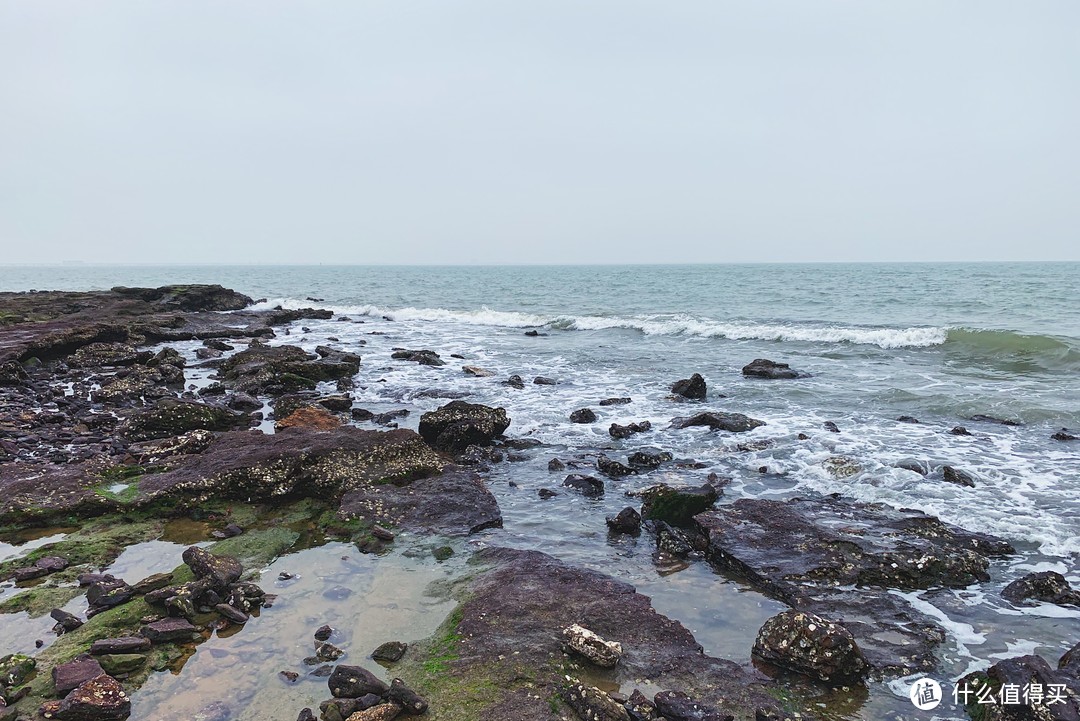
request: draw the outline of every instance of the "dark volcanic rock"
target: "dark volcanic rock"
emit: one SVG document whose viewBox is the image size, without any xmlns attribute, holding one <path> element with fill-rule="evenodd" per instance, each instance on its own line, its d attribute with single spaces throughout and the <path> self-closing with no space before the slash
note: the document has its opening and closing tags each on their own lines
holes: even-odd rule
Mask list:
<svg viewBox="0 0 1080 721">
<path fill-rule="evenodd" d="M 446 364 L 437 353 L 431 350 L 413 350 L 401 349 L 393 352 L 391 358 L 398 360 L 405 360 L 415 362 L 422 365 L 433 366 L 444 366 Z"/>
<path fill-rule="evenodd" d="M 622 405 L 631 403 L 632 399 L 629 397 L 611 397 L 599 401 L 600 406 Z"/>
<path fill-rule="evenodd" d="M 221 363 L 218 374 L 225 386 L 254 395 L 276 395 L 303 390 L 313 390 L 318 382 L 352 377 L 359 372 L 361 357 L 351 353 L 337 352 L 325 357 L 312 356 L 298 346 L 278 346 L 255 345 L 233 355 Z"/>
<path fill-rule="evenodd" d="M 389 481 L 401 484 L 438 473 L 446 462 L 410 430 L 382 432 L 343 427 L 332 431 L 292 428 L 272 436 L 255 431 L 236 431 L 222 434 L 201 454 L 175 470 L 143 476 L 139 484 L 140 497 L 137 502 L 167 500 L 182 507 L 196 506 L 211 498 L 238 499 L 296 496 L 334 498 L 347 491 Z"/>
<path fill-rule="evenodd" d="M 974 435 L 963 426 L 956 426 L 949 431 L 950 434 L 958 436 L 969 436 Z"/>
<path fill-rule="evenodd" d="M 659 467 L 662 463 L 670 461 L 673 459 L 672 453 L 664 451 L 641 450 L 631 453 L 628 457 L 628 462 L 631 466 L 642 469 L 654 469 Z"/>
<path fill-rule="evenodd" d="M 943 480 L 949 483 L 973 488 L 976 486 L 975 481 L 971 474 L 947 465 L 942 467 Z"/>
<path fill-rule="evenodd" d="M 600 479 L 582 474 L 570 474 L 564 479 L 563 486 L 576 490 L 588 497 L 601 497 L 604 493 L 604 483 Z"/>
<path fill-rule="evenodd" d="M 1054 670 L 1041 656 L 1028 655 L 999 661 L 984 672 L 972 673 L 957 682 L 957 694 L 962 703 L 966 700 L 970 717 L 992 721 L 1080 721 L 1080 682 L 1074 672 L 1067 668 Z M 1003 703 L 1001 689 L 1006 686 L 1011 686 L 1020 690 L 1017 699 L 1008 699 L 1009 703 Z M 1038 702 L 1024 695 L 1024 690 L 1037 687 L 1043 692 Z"/>
<path fill-rule="evenodd" d="M 132 440 L 141 441 L 172 437 L 194 430 L 224 431 L 248 426 L 251 420 L 249 416 L 235 412 L 226 408 L 197 402 L 171 398 L 163 398 L 151 408 L 138 411 L 127 420 L 123 430 L 124 434 Z"/>
<path fill-rule="evenodd" d="M 636 469 L 601 454 L 598 458 L 596 464 L 599 471 L 612 478 L 618 478 L 637 473 Z"/>
<path fill-rule="evenodd" d="M 805 674 L 832 685 L 842 685 L 859 681 L 868 675 L 870 667 L 850 632 L 845 628 L 819 616 L 796 611 L 786 611 L 769 619 L 760 629 L 753 650 L 756 657 L 769 663 Z"/>
<path fill-rule="evenodd" d="M 1022 605 L 1034 605 L 1029 601 L 1041 601 L 1054 604 L 1080 606 L 1080 592 L 1074 590 L 1066 579 L 1059 573 L 1051 571 L 1043 571 L 1028 574 L 1008 584 L 1001 592 L 1002 597 L 1015 604 Z"/>
<path fill-rule="evenodd" d="M 641 516 L 647 520 L 659 520 L 678 525 L 684 525 L 690 523 L 694 516 L 711 508 L 720 497 L 720 491 L 712 485 L 707 484 L 697 487 L 671 487 L 661 483 L 640 493 L 643 498 Z"/>
<path fill-rule="evenodd" d="M 434 708 L 453 703 L 462 684 L 481 683 L 495 692 L 475 705 L 468 718 L 478 721 L 540 721 L 553 718 L 547 700 L 556 692 L 565 699 L 567 688 L 559 631 L 578 623 L 606 640 L 621 643 L 624 652 L 616 668 L 605 671 L 605 680 L 631 688 L 642 678 L 661 688 L 678 689 L 721 713 L 737 712 L 740 718 L 753 718 L 755 708 L 776 708 L 776 701 L 765 691 L 769 684 L 743 670 L 738 664 L 705 656 L 691 633 L 679 623 L 655 612 L 648 598 L 636 592 L 632 586 L 595 571 L 572 567 L 540 552 L 490 548 L 478 552 L 477 561 L 494 567 L 470 581 L 456 617 L 461 620 L 448 629 L 457 639 L 451 659 L 446 661 L 445 677 L 453 680 L 446 699 L 428 697 Z M 408 663 L 424 664 L 423 656 Z"/>
<path fill-rule="evenodd" d="M 130 715 L 131 707 L 130 699 L 120 683 L 110 676 L 103 673 L 84 682 L 68 694 L 60 704 L 55 716 L 62 721 L 106 721 L 124 719 Z"/>
<path fill-rule="evenodd" d="M 990 536 L 968 532 L 918 512 L 855 502 L 837 497 L 782 501 L 746 499 L 694 517 L 699 530 L 708 540 L 707 558 L 720 569 L 744 580 L 761 591 L 800 610 L 830 617 L 850 630 L 873 668 L 901 673 L 932 669 L 936 663 L 934 650 L 945 634 L 931 621 L 885 588 L 908 590 L 939 586 L 960 587 L 988 579 L 989 558 L 1014 553 L 1011 546 Z M 863 587 L 853 592 L 837 588 L 851 585 Z M 888 637 L 879 633 L 882 627 L 891 628 Z"/>
<path fill-rule="evenodd" d="M 342 664 L 336 667 L 328 680 L 328 685 L 333 696 L 339 698 L 359 698 L 368 694 L 383 696 L 389 692 L 390 688 L 387 684 L 362 667 Z"/>
<path fill-rule="evenodd" d="M 572 412 L 569 417 L 570 421 L 574 423 L 585 424 L 595 423 L 597 419 L 595 412 L 588 408 L 582 408 Z"/>
<path fill-rule="evenodd" d="M 1054 433 L 1050 438 L 1053 440 L 1065 442 L 1066 441 L 1074 441 L 1080 439 L 1079 437 L 1069 432 L 1067 428 L 1063 428 L 1059 431 Z"/>
<path fill-rule="evenodd" d="M 450 467 L 444 473 L 415 480 L 408 484 L 372 483 L 348 492 L 342 497 L 338 514 L 342 520 L 363 519 L 371 523 L 456 535 L 475 533 L 488 528 L 501 527 L 502 517 L 496 500 L 479 476 L 465 469 Z"/>
<path fill-rule="evenodd" d="M 185 285 L 172 285 L 155 288 L 143 288 L 118 286 L 111 289 L 113 293 L 123 296 L 137 298 L 152 304 L 172 307 L 186 311 L 230 311 L 241 310 L 254 303 L 250 297 L 218 285 L 208 285 L 189 284 Z"/>
<path fill-rule="evenodd" d="M 392 680 L 388 697 L 389 701 L 400 706 L 403 711 L 408 715 L 418 716 L 426 713 L 428 706 L 427 701 L 414 691 L 407 686 L 402 679 L 396 678 Z"/>
<path fill-rule="evenodd" d="M 671 424 L 673 428 L 682 429 L 694 426 L 707 426 L 713 430 L 722 430 L 730 432 L 746 432 L 767 424 L 762 421 L 737 413 L 704 412 L 690 417 L 681 417 L 673 419 Z"/>
<path fill-rule="evenodd" d="M 671 390 L 674 394 L 688 399 L 697 400 L 701 400 L 705 399 L 707 391 L 707 386 L 703 377 L 699 374 L 695 373 L 688 379 L 684 379 L 677 381 L 672 385 Z"/>
<path fill-rule="evenodd" d="M 395 663 L 403 657 L 408 647 L 406 643 L 398 641 L 390 641 L 382 644 L 373 651 L 371 655 L 372 659 L 377 661 L 389 663 Z"/>
<path fill-rule="evenodd" d="M 645 432 L 651 430 L 651 423 L 648 421 L 643 421 L 639 423 L 632 423 L 625 425 L 621 425 L 613 423 L 609 426 L 609 434 L 612 438 L 619 439 L 625 439 L 635 434 Z"/>
<path fill-rule="evenodd" d="M 418 429 L 420 436 L 435 449 L 451 453 L 460 453 L 470 445 L 488 445 L 509 427 L 510 421 L 504 408 L 499 407 L 495 408 L 461 401 L 453 401 L 433 411 L 421 415 Z"/>
<path fill-rule="evenodd" d="M 792 379 L 809 377 L 809 374 L 791 369 L 787 363 L 777 363 L 767 359 L 756 359 L 749 364 L 743 367 L 742 372 L 744 376 L 765 378 L 770 379 Z"/>
<path fill-rule="evenodd" d="M 631 507 L 626 507 L 615 516 L 606 518 L 606 522 L 608 526 L 613 532 L 634 534 L 640 532 L 641 524 L 641 516 L 637 510 Z"/>
</svg>

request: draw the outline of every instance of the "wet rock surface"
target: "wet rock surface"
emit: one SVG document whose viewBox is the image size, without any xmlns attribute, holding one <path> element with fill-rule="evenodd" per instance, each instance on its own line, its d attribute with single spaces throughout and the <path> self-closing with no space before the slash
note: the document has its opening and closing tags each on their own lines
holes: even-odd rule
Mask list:
<svg viewBox="0 0 1080 721">
<path fill-rule="evenodd" d="M 807 373 L 790 368 L 789 364 L 776 362 L 766 359 L 756 359 L 741 369 L 744 376 L 770 379 L 793 379 L 810 377 Z"/>
<path fill-rule="evenodd" d="M 451 453 L 460 453 L 470 445 L 489 445 L 509 427 L 510 419 L 503 408 L 496 408 L 459 401 L 452 401 L 436 410 L 422 415 L 419 424 L 419 435 L 435 449 Z"/>
<path fill-rule="evenodd" d="M 870 667 L 850 632 L 845 628 L 819 616 L 796 611 L 786 611 L 768 620 L 759 631 L 753 650 L 755 657 L 778 666 L 811 676 L 828 684 L 841 685 L 858 682 L 868 675 Z"/>
<path fill-rule="evenodd" d="M 513 718 L 519 721 L 551 718 L 550 698 L 567 699 L 568 695 L 593 686 L 567 677 L 561 630 L 577 624 L 607 641 L 621 644 L 622 655 L 608 677 L 630 689 L 643 678 L 664 689 L 686 693 L 721 712 L 732 713 L 743 719 L 753 718 L 756 708 L 771 709 L 777 704 L 767 691 L 769 683 L 744 671 L 738 664 L 705 656 L 689 631 L 679 623 L 656 613 L 647 597 L 635 592 L 634 587 L 597 572 L 570 566 L 540 552 L 492 548 L 478 552 L 476 560 L 491 567 L 461 590 L 465 599 L 448 628 L 452 658 L 439 675 L 423 675 L 424 650 L 403 660 L 402 675 L 416 671 L 417 687 L 435 707 L 455 699 L 468 718 L 491 721 Z M 486 692 L 467 698 L 454 697 L 456 683 L 482 680 Z M 427 646 L 427 653 L 447 652 L 445 645 Z M 604 702 L 616 718 L 627 718 Z M 580 708 L 600 708 L 595 703 L 588 703 Z"/>
<path fill-rule="evenodd" d="M 694 517 L 698 530 L 706 539 L 708 560 L 717 568 L 802 611 L 821 614 L 849 629 L 874 670 L 888 673 L 932 669 L 935 663 L 935 647 L 945 638 L 942 629 L 887 589 L 911 590 L 938 587 L 963 587 L 988 579 L 989 560 L 1015 552 L 1009 544 L 989 536 L 963 530 L 916 511 L 904 511 L 832 497 L 783 501 L 744 499 Z"/>
</svg>

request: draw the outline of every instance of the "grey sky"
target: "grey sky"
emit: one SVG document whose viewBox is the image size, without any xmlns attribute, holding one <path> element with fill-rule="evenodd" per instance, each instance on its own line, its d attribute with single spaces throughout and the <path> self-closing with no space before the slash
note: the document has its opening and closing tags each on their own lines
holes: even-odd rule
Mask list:
<svg viewBox="0 0 1080 721">
<path fill-rule="evenodd" d="M 119 262 L 502 263 L 1080 259 L 1080 4 L 1076 2 L 957 1 L 549 0 L 542 2 L 400 0 L 99 2 L 0 0 L 0 262 Z"/>
</svg>

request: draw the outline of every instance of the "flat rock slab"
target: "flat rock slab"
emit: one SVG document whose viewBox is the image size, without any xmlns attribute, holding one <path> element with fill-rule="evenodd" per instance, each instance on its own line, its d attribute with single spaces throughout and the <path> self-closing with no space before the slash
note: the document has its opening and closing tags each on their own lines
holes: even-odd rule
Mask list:
<svg viewBox="0 0 1080 721">
<path fill-rule="evenodd" d="M 69 513 L 81 516 L 88 516 L 104 513 L 116 507 L 115 503 L 94 492 L 94 488 L 102 483 L 100 479 L 90 475 L 81 464 L 62 465 L 58 464 L 26 464 L 9 463 L 0 465 L 0 523 L 34 519 Z"/>
<path fill-rule="evenodd" d="M 88 656 L 81 656 L 72 661 L 53 667 L 52 676 L 57 693 L 61 695 L 68 693 L 85 682 L 104 673 L 103 669 L 98 661 Z"/>
<path fill-rule="evenodd" d="M 155 644 L 161 643 L 190 641 L 196 629 L 187 619 L 170 617 L 143 626 L 140 630 L 140 634 Z"/>
<path fill-rule="evenodd" d="M 490 548 L 477 553 L 477 561 L 492 565 L 463 591 L 467 599 L 458 610 L 461 619 L 454 630 L 460 639 L 455 649 L 456 658 L 447 664 L 447 676 L 467 682 L 473 675 L 497 691 L 472 717 L 479 721 L 552 719 L 548 699 L 567 687 L 564 664 L 570 660 L 562 650 L 561 630 L 576 623 L 621 646 L 623 654 L 614 668 L 603 671 L 605 680 L 621 684 L 627 693 L 644 679 L 661 688 L 678 690 L 741 720 L 753 719 L 757 708 L 773 708 L 776 700 L 767 694 L 768 683 L 732 662 L 708 657 L 686 627 L 654 611 L 648 598 L 636 592 L 633 586 L 597 572 L 571 566 L 540 552 Z"/>
<path fill-rule="evenodd" d="M 744 499 L 693 517 L 708 544 L 707 556 L 715 566 L 795 608 L 823 616 L 850 629 L 871 664 L 878 672 L 889 673 L 933 669 L 936 647 L 944 638 L 944 632 L 931 620 L 888 589 L 911 590 L 939 587 L 963 587 L 988 578 L 989 559 L 1013 553 L 1011 545 L 987 535 L 969 532 L 917 511 L 896 509 L 834 497 L 781 501 Z"/>
<path fill-rule="evenodd" d="M 347 493 L 342 498 L 338 513 L 341 520 L 362 519 L 372 523 L 420 531 L 428 531 L 451 535 L 467 535 L 489 528 L 502 527 L 502 517 L 496 500 L 476 473 L 452 465 L 440 474 L 416 480 L 407 485 L 372 484 Z"/>
<path fill-rule="evenodd" d="M 405 429 L 385 432 L 343 427 L 329 432 L 295 427 L 270 436 L 257 431 L 235 431 L 222 434 L 201 454 L 173 471 L 141 477 L 137 503 L 147 503 L 165 499 L 185 505 L 195 505 L 212 498 L 269 498 L 287 496 L 334 498 L 350 490 L 384 482 L 405 483 L 439 473 L 446 464 L 445 460 L 426 445 L 416 433 Z"/>
</svg>

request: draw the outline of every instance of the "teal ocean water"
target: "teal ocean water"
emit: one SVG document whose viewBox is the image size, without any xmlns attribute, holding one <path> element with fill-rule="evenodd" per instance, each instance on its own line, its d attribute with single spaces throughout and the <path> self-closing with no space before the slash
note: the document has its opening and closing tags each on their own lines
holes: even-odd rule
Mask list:
<svg viewBox="0 0 1080 721">
<path fill-rule="evenodd" d="M 146 267 L 0 267 L 0 290 L 84 289 L 194 282 L 220 283 L 264 300 L 262 307 L 328 307 L 350 320 L 306 321 L 274 341 L 312 346 L 328 342 L 360 353 L 365 359 L 354 395 L 357 405 L 376 411 L 409 409 L 401 425 L 414 428 L 420 414 L 457 396 L 506 407 L 513 421 L 508 434 L 541 441 L 543 453 L 494 467 L 489 477 L 507 524 L 484 541 L 538 549 L 621 576 L 653 595 L 657 607 L 688 623 L 708 651 L 721 654 L 745 628 L 756 629 L 752 612 L 738 624 L 721 622 L 700 599 L 716 592 L 716 577 L 695 569 L 661 580 L 641 553 L 606 542 L 595 521 L 627 504 L 613 493 L 586 514 L 581 500 L 566 495 L 538 505 L 535 489 L 558 482 L 547 472 L 547 459 L 626 450 L 607 436 L 608 424 L 650 420 L 655 431 L 633 440 L 703 462 L 701 470 L 672 472 L 660 481 L 698 483 L 711 471 L 733 479 L 726 496 L 774 497 L 829 493 L 927 511 L 957 525 L 1002 536 L 1022 552 L 992 569 L 993 581 L 975 593 L 909 594 L 913 605 L 939 619 L 951 634 L 943 665 L 952 677 L 1006 655 L 1034 650 L 1054 660 L 1080 637 L 1080 613 L 1054 606 L 1019 611 L 995 596 L 1000 587 L 1030 570 L 1055 569 L 1080 584 L 1080 442 L 1050 439 L 1062 427 L 1080 436 L 1080 264 L 1076 263 L 921 264 L 509 267 Z M 670 400 L 670 383 L 699 371 L 710 385 L 706 409 L 746 413 L 768 424 L 738 438 L 702 431 L 668 429 L 672 416 L 686 414 Z M 740 368 L 755 358 L 770 358 L 811 374 L 809 378 L 783 382 L 743 378 Z M 441 369 L 390 360 L 392 347 L 431 348 L 449 362 Z M 597 410 L 601 422 L 592 425 L 568 424 L 568 413 L 583 406 Z M 974 489 L 942 481 L 945 464 L 973 475 Z M 473 378 L 460 372 L 463 363 L 491 369 L 493 378 Z M 613 396 L 633 397 L 630 405 L 599 407 L 598 400 Z M 883 718 L 872 697 L 870 705 L 851 718 Z M 519 391 L 500 383 L 514 373 L 526 381 Z M 534 376 L 553 378 L 557 386 L 534 385 Z M 970 435 L 949 432 L 961 425 Z"/>
</svg>

